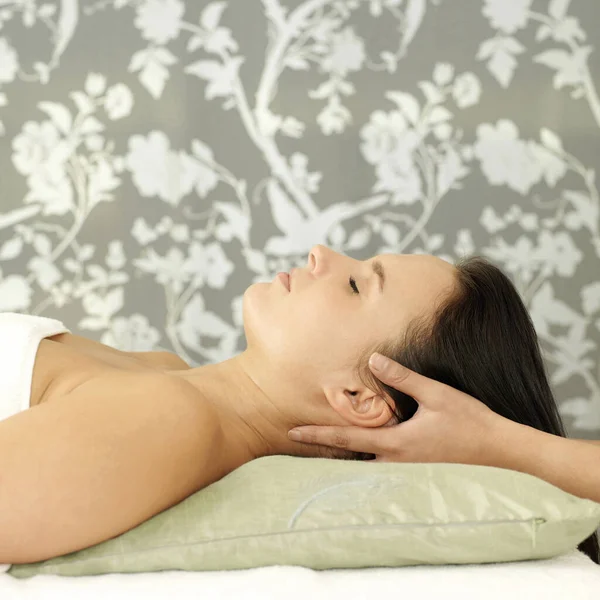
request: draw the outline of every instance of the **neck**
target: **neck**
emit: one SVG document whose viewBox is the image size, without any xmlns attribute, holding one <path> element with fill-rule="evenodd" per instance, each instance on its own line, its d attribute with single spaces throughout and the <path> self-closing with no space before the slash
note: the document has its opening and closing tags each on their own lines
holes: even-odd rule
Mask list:
<svg viewBox="0 0 600 600">
<path fill-rule="evenodd" d="M 225 450 L 228 462 L 234 468 L 256 458 L 278 454 L 312 457 L 330 456 L 327 448 L 290 441 L 287 436 L 288 430 L 298 425 L 321 424 L 344 424 L 325 400 L 317 401 L 316 391 L 312 398 L 300 397 L 299 389 L 306 393 L 305 382 L 283 382 L 281 378 L 273 377 L 272 369 L 264 369 L 265 363 L 250 355 L 247 350 L 236 356 L 223 362 L 172 372 L 187 381 L 195 388 L 201 400 L 210 404 L 217 413 L 225 439 Z"/>
</svg>

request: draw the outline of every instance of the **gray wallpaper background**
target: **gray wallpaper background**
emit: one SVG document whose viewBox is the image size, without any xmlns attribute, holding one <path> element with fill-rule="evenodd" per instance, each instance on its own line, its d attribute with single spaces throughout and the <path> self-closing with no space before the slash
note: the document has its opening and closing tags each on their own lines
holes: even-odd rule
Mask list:
<svg viewBox="0 0 600 600">
<path fill-rule="evenodd" d="M 318 242 L 359 259 L 382 253 L 431 253 L 452 261 L 465 254 L 481 253 L 511 276 L 530 309 L 570 436 L 600 439 L 600 202 L 596 173 L 600 160 L 600 4 L 594 0 L 233 0 L 216 2 L 171 0 L 0 0 L 0 311 L 28 312 L 61 319 L 73 332 L 125 350 L 172 350 L 194 365 L 223 360 L 245 348 L 241 316 L 241 296 L 248 285 L 305 263 L 309 249 Z"/>
</svg>

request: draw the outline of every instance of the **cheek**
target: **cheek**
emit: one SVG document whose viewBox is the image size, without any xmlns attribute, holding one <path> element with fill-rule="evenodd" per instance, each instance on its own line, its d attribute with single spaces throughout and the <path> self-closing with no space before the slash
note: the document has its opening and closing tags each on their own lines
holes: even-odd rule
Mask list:
<svg viewBox="0 0 600 600">
<path fill-rule="evenodd" d="M 339 330 L 352 321 L 352 315 L 348 313 L 348 308 L 346 300 L 337 295 L 330 294 L 326 296 L 321 293 L 318 294 L 307 294 L 302 297 L 294 298 L 290 306 L 287 319 L 295 322 L 300 330 L 304 329 L 314 337 L 338 334 Z"/>
<path fill-rule="evenodd" d="M 248 345 L 262 345 L 266 352 L 274 359 L 279 355 L 286 358 L 286 362 L 293 359 L 308 364 L 337 362 L 345 356 L 356 351 L 357 344 L 364 345 L 369 328 L 365 315 L 361 314 L 357 299 L 343 296 L 343 292 L 325 294 L 320 290 L 304 290 L 296 295 L 287 295 L 281 290 L 270 288 L 263 284 L 255 284 L 247 289 L 243 298 L 243 309 L 244 327 Z"/>
<path fill-rule="evenodd" d="M 320 298 L 310 302 L 303 303 L 290 312 L 286 319 L 296 334 L 298 343 L 297 347 L 308 355 L 314 354 L 316 360 L 328 362 L 333 359 L 336 364 L 346 356 L 355 352 L 358 345 L 363 345 L 366 341 L 365 336 L 369 334 L 369 325 L 366 319 L 366 314 L 361 316 L 360 311 L 357 307 L 349 306 L 350 301 L 346 299 L 335 299 L 331 297 L 324 299 Z"/>
</svg>

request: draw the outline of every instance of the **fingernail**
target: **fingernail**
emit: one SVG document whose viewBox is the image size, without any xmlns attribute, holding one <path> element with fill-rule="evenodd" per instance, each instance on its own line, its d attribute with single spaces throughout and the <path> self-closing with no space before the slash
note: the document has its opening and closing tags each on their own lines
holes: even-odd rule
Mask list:
<svg viewBox="0 0 600 600">
<path fill-rule="evenodd" d="M 295 429 L 293 429 L 288 432 L 288 438 L 293 441 L 300 441 L 302 438 L 301 432 Z"/>
<path fill-rule="evenodd" d="M 376 370 L 382 371 L 387 367 L 388 361 L 384 356 L 378 353 L 373 353 L 369 360 L 369 364 Z"/>
</svg>

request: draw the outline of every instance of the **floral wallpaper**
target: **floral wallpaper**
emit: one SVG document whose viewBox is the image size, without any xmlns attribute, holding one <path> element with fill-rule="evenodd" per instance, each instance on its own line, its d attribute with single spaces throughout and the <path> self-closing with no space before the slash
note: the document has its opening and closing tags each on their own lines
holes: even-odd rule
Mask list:
<svg viewBox="0 0 600 600">
<path fill-rule="evenodd" d="M 531 310 L 562 413 L 572 436 L 600 439 L 600 202 L 596 173 L 600 159 L 600 4 L 594 0 L 483 0 L 467 3 L 442 0 L 241 0 L 217 1 L 149 0 L 0 0 L 0 309 L 60 318 L 73 332 L 125 350 L 171 350 L 193 365 L 223 360 L 245 348 L 240 305 L 247 285 L 272 279 L 276 272 L 305 264 L 309 249 L 318 243 L 360 259 L 383 253 L 432 253 L 452 262 L 464 254 L 479 253 L 491 259 L 511 277 Z"/>
</svg>

